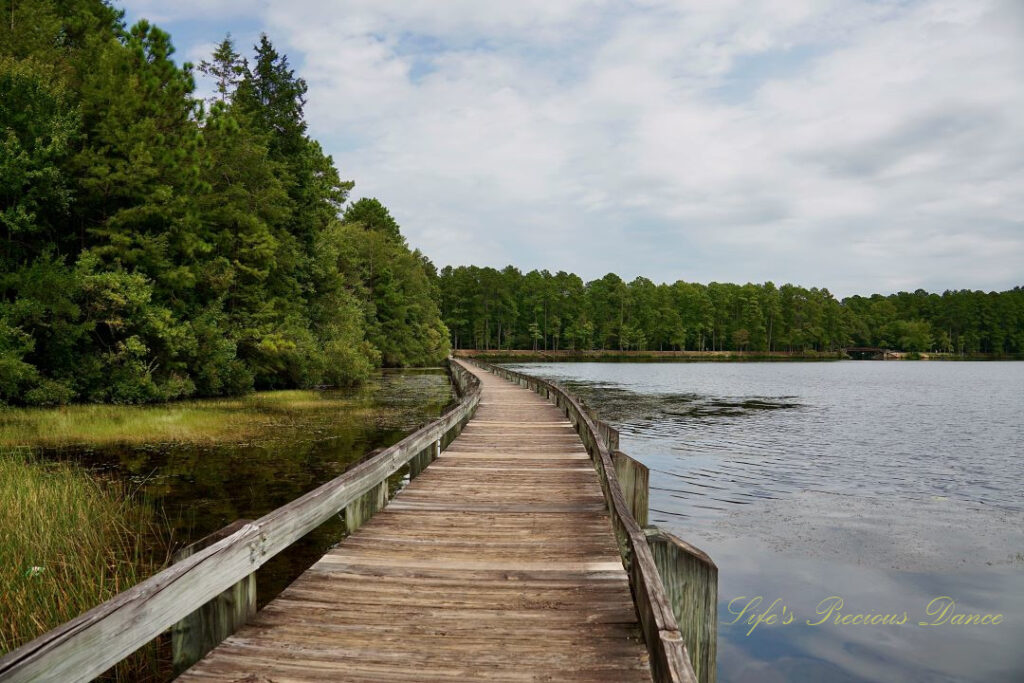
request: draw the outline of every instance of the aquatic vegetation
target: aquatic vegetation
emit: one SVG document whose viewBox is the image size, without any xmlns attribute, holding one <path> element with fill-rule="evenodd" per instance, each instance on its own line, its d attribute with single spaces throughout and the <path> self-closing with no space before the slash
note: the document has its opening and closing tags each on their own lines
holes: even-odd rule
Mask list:
<svg viewBox="0 0 1024 683">
<path fill-rule="evenodd" d="M 331 392 L 308 390 L 261 392 L 237 398 L 185 401 L 168 404 L 142 406 L 99 404 L 75 405 L 56 408 L 0 408 L 0 446 L 30 446 L 49 448 L 80 445 L 99 446 L 117 445 L 159 445 L 189 443 L 206 444 L 246 441 L 272 428 L 308 422 L 309 414 L 314 411 L 333 412 L 344 410 L 348 419 L 364 416 L 370 419 L 381 411 L 381 407 L 372 405 L 373 386 L 357 392 Z"/>
<path fill-rule="evenodd" d="M 0 449 L 0 572 L 0 653 L 7 652 L 97 605 L 145 578 L 163 564 L 164 558 L 154 554 L 153 536 L 160 536 L 158 516 L 121 483 L 97 479 L 75 465 L 42 461 L 26 450 Z M 158 642 L 124 663 L 112 677 L 119 680 L 143 680 L 159 674 Z"/>
<path fill-rule="evenodd" d="M 57 408 L 0 408 L 0 616 L 0 652 L 11 649 L 89 609 L 160 569 L 172 550 L 240 518 L 257 518 L 338 474 L 374 448 L 389 445 L 427 419 L 435 417 L 451 399 L 451 387 L 443 371 L 380 372 L 373 381 L 354 389 L 261 392 L 238 398 L 198 400 L 146 406 L 76 405 Z M 341 529 L 328 523 L 273 560 L 258 576 L 260 599 L 270 599 L 338 539 Z M 168 641 L 155 641 L 111 675 L 114 680 L 168 680 Z"/>
<path fill-rule="evenodd" d="M 761 411 L 788 410 L 800 409 L 804 406 L 793 396 L 762 396 L 736 397 L 718 396 L 706 393 L 640 393 L 615 384 L 571 380 L 564 382 L 568 389 L 598 407 L 602 416 L 613 422 L 626 422 L 641 416 L 646 422 L 662 422 L 676 419 L 746 417 Z"/>
</svg>

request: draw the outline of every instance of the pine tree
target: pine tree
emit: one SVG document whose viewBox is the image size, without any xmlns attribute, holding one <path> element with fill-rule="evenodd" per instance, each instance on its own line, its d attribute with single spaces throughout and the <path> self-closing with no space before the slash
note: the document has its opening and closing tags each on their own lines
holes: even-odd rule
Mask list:
<svg viewBox="0 0 1024 683">
<path fill-rule="evenodd" d="M 390 238 L 396 240 L 402 240 L 399 225 L 380 201 L 375 198 L 362 198 L 347 207 L 342 218 L 343 222 L 361 225 L 364 229 L 382 232 Z"/>
<path fill-rule="evenodd" d="M 199 65 L 198 70 L 203 74 L 215 80 L 217 96 L 212 101 L 226 103 L 231 99 L 247 71 L 247 63 L 234 48 L 234 44 L 229 33 L 221 42 L 215 50 L 210 61 L 202 60 Z"/>
<path fill-rule="evenodd" d="M 110 40 L 100 56 L 99 63 L 83 84 L 83 112 L 89 143 L 76 158 L 80 193 L 87 199 L 79 204 L 79 216 L 91 236 L 82 238 L 110 265 L 140 270 L 173 297 L 186 297 L 196 280 L 191 264 L 210 249 L 200 238 L 192 197 L 200 190 L 197 116 L 198 104 L 191 96 L 194 85 L 189 65 L 178 68 L 171 59 L 173 49 L 168 34 L 142 20 L 131 29 L 124 44 Z"/>
<path fill-rule="evenodd" d="M 279 54 L 273 46 L 266 34 L 262 34 L 259 42 L 255 47 L 255 57 L 252 65 L 239 85 L 236 100 L 241 108 L 253 116 L 254 125 L 269 135 L 271 155 L 277 159 L 296 159 L 301 155 L 306 142 L 305 134 L 307 126 L 303 114 L 307 84 L 303 79 L 297 77 L 289 66 L 287 57 Z"/>
</svg>

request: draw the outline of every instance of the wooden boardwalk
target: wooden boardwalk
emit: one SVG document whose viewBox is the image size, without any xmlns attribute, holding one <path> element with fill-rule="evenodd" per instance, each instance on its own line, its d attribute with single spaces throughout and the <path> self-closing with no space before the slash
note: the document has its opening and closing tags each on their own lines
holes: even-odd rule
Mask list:
<svg viewBox="0 0 1024 683">
<path fill-rule="evenodd" d="M 257 683 L 303 681 L 605 680 L 616 681 L 651 680 L 648 656 L 597 475 L 582 442 L 562 412 L 533 392 L 468 365 L 481 381 L 483 394 L 475 417 L 442 455 L 361 528 L 314 565 L 248 623 L 177 679 L 185 682 L 230 681 Z"/>
</svg>

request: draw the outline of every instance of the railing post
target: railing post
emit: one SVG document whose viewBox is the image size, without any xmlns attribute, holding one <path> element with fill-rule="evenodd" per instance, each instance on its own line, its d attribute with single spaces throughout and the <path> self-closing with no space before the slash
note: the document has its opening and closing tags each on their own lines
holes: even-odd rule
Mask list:
<svg viewBox="0 0 1024 683">
<path fill-rule="evenodd" d="M 350 504 L 345 509 L 345 522 L 348 533 L 353 533 L 376 513 L 386 505 L 388 493 L 388 482 L 386 478 Z"/>
<path fill-rule="evenodd" d="M 607 447 L 609 452 L 613 452 L 619 448 L 619 432 L 604 421 L 594 418 L 592 418 L 597 428 L 598 434 Z"/>
<path fill-rule="evenodd" d="M 431 463 L 434 446 L 432 445 L 421 451 L 409 461 L 409 468 L 410 480 L 415 478 Z"/>
<path fill-rule="evenodd" d="M 175 675 L 182 673 L 242 626 L 256 613 L 256 585 L 255 571 L 227 589 L 186 617 L 171 627 L 172 662 Z M 252 520 L 237 520 L 237 521 L 182 549 L 175 554 L 173 560 L 177 562 L 190 556 L 216 542 L 233 534 Z"/>
<path fill-rule="evenodd" d="M 645 529 L 650 549 L 680 630 L 681 635 L 699 683 L 714 683 L 716 679 L 717 622 L 718 571 L 716 565 L 706 554 L 669 533 L 654 527 Z"/>
<path fill-rule="evenodd" d="M 176 666 L 183 669 L 208 650 L 204 643 L 215 645 L 241 625 L 255 610 L 255 570 L 300 538 L 344 510 L 349 530 L 356 529 L 387 501 L 388 479 L 422 452 L 434 455 L 438 437 L 473 414 L 480 399 L 480 384 L 471 374 L 455 369 L 456 381 L 463 385 L 462 399 L 452 410 L 388 448 L 306 494 L 251 523 L 240 521 L 178 554 L 179 561 L 81 615 L 0 657 L 0 681 L 56 680 L 81 683 L 94 679 L 149 641 L 171 629 Z"/>
<path fill-rule="evenodd" d="M 615 450 L 611 453 L 616 476 L 634 518 L 642 528 L 648 525 L 649 492 L 649 469 L 644 465 L 621 451 Z"/>
</svg>

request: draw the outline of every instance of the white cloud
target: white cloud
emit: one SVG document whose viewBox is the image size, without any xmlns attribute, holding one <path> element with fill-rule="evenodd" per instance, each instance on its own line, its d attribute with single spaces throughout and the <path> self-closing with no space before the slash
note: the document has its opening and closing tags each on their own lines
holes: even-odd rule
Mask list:
<svg viewBox="0 0 1024 683">
<path fill-rule="evenodd" d="M 438 262 L 572 269 L 589 278 L 610 270 L 659 280 L 792 281 L 848 293 L 922 286 L 1000 288 L 1021 284 L 1024 253 L 1024 15 L 1018 0 L 855 2 L 836 0 L 611 3 L 599 1 L 494 3 L 294 0 L 250 5 L 223 3 L 161 7 L 174 22 L 211 10 L 203 18 L 257 15 L 268 33 L 290 55 L 310 84 L 308 119 L 345 176 L 357 180 L 357 194 L 376 195 L 391 207 L 411 241 Z"/>
<path fill-rule="evenodd" d="M 142 16 L 156 23 L 163 23 L 187 20 L 194 18 L 211 19 L 234 19 L 238 17 L 258 14 L 265 11 L 271 0 L 251 0 L 243 3 L 238 0 L 177 0 L 170 2 L 163 0 L 127 0 L 116 4 L 125 7 L 135 16 Z"/>
</svg>

